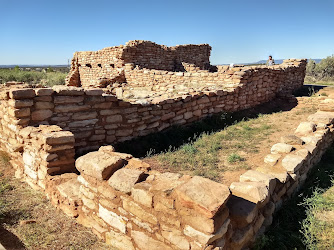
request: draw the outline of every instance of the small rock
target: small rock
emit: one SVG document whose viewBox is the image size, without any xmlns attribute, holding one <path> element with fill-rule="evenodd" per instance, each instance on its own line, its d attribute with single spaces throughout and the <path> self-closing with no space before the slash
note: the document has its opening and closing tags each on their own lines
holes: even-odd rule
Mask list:
<svg viewBox="0 0 334 250">
<path fill-rule="evenodd" d="M 290 145 L 285 143 L 277 143 L 272 146 L 271 151 L 272 154 L 287 153 L 291 152 L 293 150 L 293 146 Z"/>
<path fill-rule="evenodd" d="M 294 135 L 286 135 L 281 137 L 281 142 L 284 143 L 292 145 L 302 145 L 303 143 L 303 141 L 298 137 Z"/>
<path fill-rule="evenodd" d="M 33 224 L 36 223 L 36 220 L 30 219 L 32 220 L 21 220 L 19 224 L 22 226 L 23 225 L 29 224 Z"/>
</svg>

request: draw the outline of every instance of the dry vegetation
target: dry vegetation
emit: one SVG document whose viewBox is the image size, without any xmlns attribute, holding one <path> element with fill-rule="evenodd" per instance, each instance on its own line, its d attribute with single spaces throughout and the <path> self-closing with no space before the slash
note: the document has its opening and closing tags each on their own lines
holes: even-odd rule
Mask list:
<svg viewBox="0 0 334 250">
<path fill-rule="evenodd" d="M 8 249 L 102 249 L 113 249 L 98 240 L 91 230 L 79 224 L 73 219 L 67 216 L 60 211 L 55 209 L 46 198 L 43 193 L 32 189 L 26 184 L 13 177 L 14 173 L 10 166 L 8 156 L 1 152 L 0 159 L 0 243 Z M 36 222 L 21 225 L 19 221 L 32 220 Z"/>
<path fill-rule="evenodd" d="M 242 173 L 249 169 L 255 169 L 263 164 L 263 160 L 266 154 L 270 153 L 270 149 L 273 144 L 280 142 L 280 137 L 283 135 L 291 134 L 301 121 L 306 120 L 308 116 L 316 111 L 321 98 L 316 98 L 318 94 L 311 97 L 298 97 L 298 105 L 294 107 L 288 104 L 281 102 L 277 103 L 265 104 L 262 108 L 263 113 L 270 113 L 268 114 L 260 114 L 255 118 L 245 118 L 240 121 L 215 132 L 205 132 L 177 148 L 170 148 L 164 152 L 148 157 L 145 160 L 152 164 L 158 169 L 164 171 L 173 171 L 193 175 L 200 175 L 221 182 L 228 185 L 232 182 L 237 180 Z M 271 109 L 277 111 L 277 107 L 282 107 L 284 111 L 280 111 L 272 113 L 268 112 Z M 322 90 L 319 95 L 326 95 L 326 91 Z"/>
</svg>

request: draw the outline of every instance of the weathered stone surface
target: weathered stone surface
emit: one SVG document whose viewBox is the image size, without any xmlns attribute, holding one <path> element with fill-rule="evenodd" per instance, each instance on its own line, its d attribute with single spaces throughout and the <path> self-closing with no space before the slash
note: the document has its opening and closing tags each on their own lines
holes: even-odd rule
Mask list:
<svg viewBox="0 0 334 250">
<path fill-rule="evenodd" d="M 135 250 L 130 237 L 123 234 L 112 231 L 108 231 L 110 232 L 106 232 L 105 237 L 106 235 L 106 243 L 118 249 L 123 250 Z"/>
<path fill-rule="evenodd" d="M 59 131 L 57 132 L 52 132 L 44 135 L 45 143 L 50 145 L 65 144 L 70 143 L 74 143 L 75 141 L 73 133 L 69 131 Z"/>
<path fill-rule="evenodd" d="M 90 109 L 90 107 L 89 105 L 85 105 L 69 104 L 63 104 L 59 105 L 56 105 L 54 109 L 55 112 L 60 113 L 76 112 L 85 111 Z"/>
<path fill-rule="evenodd" d="M 131 191 L 131 195 L 135 201 L 139 203 L 148 207 L 152 207 L 153 201 L 153 194 L 149 192 L 150 187 L 151 189 L 151 184 L 143 182 L 141 183 L 139 183 L 135 184 Z"/>
<path fill-rule="evenodd" d="M 9 100 L 9 104 L 15 108 L 20 108 L 29 107 L 33 106 L 34 103 L 33 100 L 29 99 L 21 99 L 15 100 L 17 99 L 11 99 L 13 100 Z"/>
<path fill-rule="evenodd" d="M 9 97 L 12 99 L 27 99 L 35 97 L 35 93 L 34 89 L 30 88 L 26 88 L 22 89 L 11 89 L 9 92 Z"/>
<path fill-rule="evenodd" d="M 123 166 L 125 162 L 120 157 L 116 156 L 112 156 L 109 154 L 102 152 L 92 152 L 80 157 L 76 161 L 76 168 L 82 173 L 95 178 L 99 180 L 105 180 L 109 178 L 115 171 L 119 169 Z"/>
<path fill-rule="evenodd" d="M 289 154 L 290 155 L 286 155 L 284 159 L 282 161 L 282 166 L 289 172 L 295 173 L 295 172 L 299 170 L 302 165 L 303 162 L 305 158 L 303 157 L 302 156 Z"/>
<path fill-rule="evenodd" d="M 230 214 L 230 218 L 232 221 L 233 225 L 234 225 L 238 228 L 242 228 L 253 222 L 254 218 L 257 216 L 258 210 L 257 204 L 254 203 L 239 197 L 235 196 L 232 195 L 232 196 L 227 203 L 227 207 L 229 208 Z"/>
<path fill-rule="evenodd" d="M 316 113 L 309 116 L 308 119 L 309 122 L 319 123 L 323 123 L 329 125 L 329 124 L 333 124 L 334 120 L 334 112 L 330 112 L 318 111 Z"/>
<path fill-rule="evenodd" d="M 52 87 L 56 94 L 66 96 L 77 96 L 84 95 L 84 91 L 83 88 L 68 86 L 60 85 L 56 85 Z"/>
<path fill-rule="evenodd" d="M 132 188 L 143 176 L 143 172 L 139 170 L 123 168 L 118 170 L 112 175 L 108 181 L 108 184 L 117 190 L 118 190 L 125 193 L 130 193 Z"/>
<path fill-rule="evenodd" d="M 53 90 L 52 88 L 38 88 L 33 90 L 35 90 L 36 97 L 37 96 L 48 96 L 52 95 L 54 91 Z"/>
<path fill-rule="evenodd" d="M 142 161 L 142 160 L 135 158 L 133 158 L 129 160 L 127 166 L 126 164 L 126 168 L 135 169 L 140 170 L 145 172 L 146 171 L 150 170 L 151 168 L 149 164 Z"/>
<path fill-rule="evenodd" d="M 131 236 L 135 242 L 139 249 L 143 250 L 147 249 L 166 250 L 171 250 L 173 249 L 162 242 L 156 240 L 142 232 L 133 230 L 131 232 Z"/>
<path fill-rule="evenodd" d="M 126 223 L 127 219 L 125 217 L 118 215 L 117 214 L 113 212 L 108 210 L 99 204 L 99 216 L 107 223 L 111 226 L 117 229 L 124 234 L 126 233 Z"/>
<path fill-rule="evenodd" d="M 183 232 L 184 232 L 184 234 L 194 239 L 200 243 L 204 245 L 209 244 L 220 238 L 224 236 L 227 231 L 228 227 L 230 223 L 230 219 L 227 219 L 225 222 L 218 231 L 214 234 L 205 234 L 195 229 L 188 225 L 186 225 Z"/>
<path fill-rule="evenodd" d="M 190 245 L 188 241 L 184 236 L 181 231 L 177 230 L 173 228 L 170 228 L 163 225 L 161 233 L 164 238 L 177 247 L 177 249 L 181 249 L 188 250 L 190 249 Z"/>
<path fill-rule="evenodd" d="M 316 124 L 312 122 L 301 122 L 295 131 L 295 134 L 300 135 L 306 135 L 311 133 L 315 131 L 316 127 Z"/>
<path fill-rule="evenodd" d="M 80 185 L 81 185 L 77 180 L 76 178 L 73 178 L 57 186 L 57 188 L 60 194 L 64 197 L 70 201 L 78 201 L 79 199 L 79 193 Z"/>
<path fill-rule="evenodd" d="M 146 221 L 152 224 L 156 225 L 158 222 L 157 218 L 153 215 L 147 212 L 141 207 L 137 204 L 127 199 L 123 199 L 123 208 L 127 211 L 133 214 L 141 219 L 141 220 Z"/>
<path fill-rule="evenodd" d="M 291 152 L 293 150 L 293 146 L 289 145 L 290 144 L 281 143 L 277 143 L 272 146 L 271 151 L 272 154 L 287 153 Z"/>
<path fill-rule="evenodd" d="M 265 156 L 264 161 L 266 163 L 270 165 L 271 166 L 277 165 L 276 164 L 281 157 L 281 155 L 279 154 L 269 154 Z"/>
<path fill-rule="evenodd" d="M 233 195 L 237 196 L 255 203 L 255 204 L 264 202 L 268 199 L 269 195 L 269 190 L 268 192 L 267 184 L 260 182 L 234 182 L 230 185 L 230 189 Z"/>
<path fill-rule="evenodd" d="M 266 184 L 268 186 L 269 190 L 274 190 L 276 185 L 276 181 L 274 176 L 266 174 L 263 173 L 258 171 L 252 170 L 248 170 L 248 171 L 241 175 L 240 178 L 240 182 L 262 182 Z"/>
<path fill-rule="evenodd" d="M 303 141 L 298 137 L 294 135 L 285 135 L 281 137 L 281 142 L 284 143 L 292 145 L 302 145 L 303 143 Z"/>
<path fill-rule="evenodd" d="M 210 180 L 202 177 L 195 176 L 190 180 L 184 184 L 177 188 L 174 191 L 178 198 L 178 201 L 184 206 L 195 210 L 211 219 L 226 202 L 230 196 L 230 192 L 227 186 Z"/>
<path fill-rule="evenodd" d="M 83 102 L 84 98 L 84 96 L 55 96 L 54 99 L 54 103 L 57 104 L 61 104 L 74 103 L 78 103 Z"/>
<path fill-rule="evenodd" d="M 195 213 L 191 210 L 189 209 L 185 210 L 181 208 L 178 208 L 178 213 L 181 217 L 183 222 L 188 225 L 189 225 L 195 229 L 206 234 L 212 234 L 218 231 L 224 223 L 229 216 L 229 210 L 226 206 L 223 210 L 218 213 L 212 218 L 208 218 L 199 214 Z"/>
</svg>

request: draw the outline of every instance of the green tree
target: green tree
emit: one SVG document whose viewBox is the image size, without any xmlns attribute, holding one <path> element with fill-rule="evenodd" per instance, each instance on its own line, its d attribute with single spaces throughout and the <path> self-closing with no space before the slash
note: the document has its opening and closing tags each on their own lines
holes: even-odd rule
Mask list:
<svg viewBox="0 0 334 250">
<path fill-rule="evenodd" d="M 306 68 L 306 74 L 309 75 L 313 76 L 315 75 L 316 63 L 314 60 L 310 59 L 309 58 Z"/>
</svg>

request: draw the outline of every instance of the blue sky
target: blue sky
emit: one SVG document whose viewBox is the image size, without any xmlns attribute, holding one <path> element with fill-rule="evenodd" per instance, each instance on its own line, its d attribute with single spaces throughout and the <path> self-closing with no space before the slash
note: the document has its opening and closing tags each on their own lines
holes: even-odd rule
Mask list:
<svg viewBox="0 0 334 250">
<path fill-rule="evenodd" d="M 267 58 L 268 54 L 272 54 L 274 58 L 321 58 L 334 54 L 334 0 L 320 0 L 316 1 L 300 0 L 259 1 L 253 0 L 203 1 L 191 0 L 165 1 L 127 0 L 123 1 L 83 0 L 79 1 L 63 0 L 52 1 L 0 0 L 0 64 L 66 64 L 75 51 L 98 50 L 106 47 L 124 44 L 129 40 L 148 40 L 167 45 L 209 43 L 212 47 L 211 60 L 212 64 L 252 62 Z"/>
</svg>

